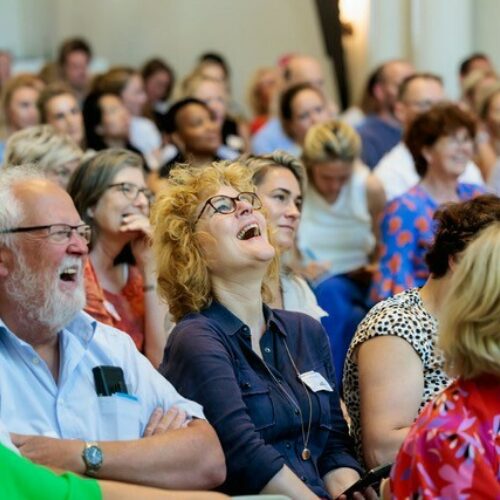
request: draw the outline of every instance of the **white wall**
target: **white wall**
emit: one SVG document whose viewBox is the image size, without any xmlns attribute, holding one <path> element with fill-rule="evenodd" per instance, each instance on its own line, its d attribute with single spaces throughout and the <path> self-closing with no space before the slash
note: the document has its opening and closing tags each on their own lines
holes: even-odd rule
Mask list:
<svg viewBox="0 0 500 500">
<path fill-rule="evenodd" d="M 237 101 L 244 102 L 247 83 L 254 69 L 263 65 L 272 65 L 284 53 L 298 51 L 316 56 L 322 61 L 332 97 L 336 95 L 329 61 L 325 55 L 314 0 L 0 0 L 0 48 L 7 47 L 18 57 L 52 57 L 60 41 L 67 36 L 82 35 L 90 40 L 97 56 L 107 59 L 109 63 L 138 65 L 152 55 L 164 56 L 174 67 L 179 77 L 184 76 L 192 67 L 198 54 L 209 49 L 226 54 L 233 71 L 233 90 Z M 496 65 L 500 70 L 500 51 L 498 47 L 498 26 L 500 18 L 500 0 L 341 0 L 358 20 L 353 37 L 344 38 L 352 97 L 358 96 L 369 72 L 382 61 L 391 58 L 408 58 L 416 63 L 418 69 L 435 71 L 443 75 L 450 97 L 458 94 L 456 74 L 459 61 L 474 50 L 482 50 L 491 55 Z"/>
<path fill-rule="evenodd" d="M 96 53 L 106 58 L 113 64 L 126 63 L 139 66 L 147 57 L 157 55 L 165 57 L 173 66 L 181 78 L 191 70 L 198 55 L 205 51 L 211 50 L 220 52 L 226 56 L 231 66 L 233 75 L 233 91 L 237 100 L 241 102 L 245 100 L 246 85 L 255 68 L 265 65 L 274 65 L 280 56 L 289 52 L 302 52 L 316 56 L 322 61 L 329 85 L 330 93 L 334 96 L 334 88 L 331 70 L 323 49 L 321 34 L 318 25 L 314 0 L 68 0 L 57 0 L 57 22 L 54 27 L 53 49 L 64 37 L 77 34 L 87 37 L 91 41 Z"/>
</svg>

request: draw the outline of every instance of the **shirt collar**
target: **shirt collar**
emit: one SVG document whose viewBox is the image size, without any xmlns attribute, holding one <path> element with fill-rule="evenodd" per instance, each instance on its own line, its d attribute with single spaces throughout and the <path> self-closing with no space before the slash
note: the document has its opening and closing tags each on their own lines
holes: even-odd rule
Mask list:
<svg viewBox="0 0 500 500">
<path fill-rule="evenodd" d="M 67 326 L 60 331 L 64 334 L 68 333 L 79 339 L 82 344 L 85 345 L 89 343 L 95 332 L 97 325 L 97 321 L 95 320 L 86 313 L 81 310 Z M 14 332 L 11 332 L 0 317 L 0 331 L 7 335 L 10 339 L 10 340 L 22 345 L 29 345 L 24 341 L 16 336 Z"/>
<path fill-rule="evenodd" d="M 223 305 L 217 301 L 213 300 L 211 305 L 200 313 L 208 318 L 216 321 L 227 335 L 233 335 L 239 332 L 243 328 L 247 326 Z M 266 328 L 273 332 L 277 332 L 286 337 L 286 331 L 283 323 L 276 315 L 272 309 L 265 304 L 263 304 L 263 311 L 266 324 Z"/>
</svg>

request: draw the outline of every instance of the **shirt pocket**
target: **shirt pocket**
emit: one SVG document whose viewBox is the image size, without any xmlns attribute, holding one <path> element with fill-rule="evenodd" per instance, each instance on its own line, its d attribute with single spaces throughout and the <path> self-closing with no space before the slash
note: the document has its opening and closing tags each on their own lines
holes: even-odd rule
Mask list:
<svg viewBox="0 0 500 500">
<path fill-rule="evenodd" d="M 324 364 L 316 364 L 311 370 L 320 374 L 325 378 L 333 389 L 333 392 L 321 390 L 321 391 L 314 392 L 308 388 L 308 390 L 317 401 L 320 412 L 319 423 L 320 430 L 331 431 L 333 427 L 332 422 L 331 402 L 331 398 L 339 398 L 336 389 L 335 382 L 329 379 L 326 368 Z"/>
<path fill-rule="evenodd" d="M 239 373 L 239 383 L 243 400 L 249 414 L 257 431 L 261 431 L 275 425 L 275 411 L 268 384 L 260 379 L 255 372 L 248 370 L 241 370 Z"/>
<path fill-rule="evenodd" d="M 134 396 L 128 395 L 114 394 L 111 396 L 102 396 L 98 397 L 98 405 L 100 416 L 100 426 L 99 424 L 100 434 L 99 439 L 104 440 L 123 440 L 136 439 L 140 438 L 140 417 L 141 417 L 139 400 Z"/>
</svg>

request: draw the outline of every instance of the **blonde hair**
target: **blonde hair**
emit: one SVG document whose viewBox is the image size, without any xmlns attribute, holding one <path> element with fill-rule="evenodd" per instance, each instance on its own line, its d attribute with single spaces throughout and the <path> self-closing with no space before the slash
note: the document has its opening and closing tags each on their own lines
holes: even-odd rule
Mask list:
<svg viewBox="0 0 500 500">
<path fill-rule="evenodd" d="M 220 86 L 224 93 L 227 99 L 227 89 L 224 83 L 212 78 L 202 74 L 199 70 L 195 70 L 195 71 L 185 77 L 181 83 L 180 88 L 180 92 L 178 96 L 178 99 L 189 97 L 194 97 L 198 89 L 202 84 L 206 82 L 210 82 Z"/>
<path fill-rule="evenodd" d="M 197 312 L 209 306 L 214 298 L 211 286 L 210 274 L 199 243 L 200 232 L 195 229 L 195 222 L 198 206 L 211 196 L 215 195 L 221 186 L 231 186 L 240 191 L 252 191 L 251 170 L 238 163 L 215 162 L 202 168 L 182 165 L 173 169 L 165 186 L 160 192 L 152 209 L 151 220 L 154 228 L 153 239 L 153 246 L 158 267 L 158 277 L 159 293 L 167 302 L 175 321 L 178 321 L 188 313 Z M 276 256 L 269 265 L 267 274 L 263 281 L 262 292 L 265 301 L 272 300 L 268 283 L 278 277 L 279 262 L 276 251 Z"/>
<path fill-rule="evenodd" d="M 37 164 L 40 169 L 46 172 L 55 172 L 58 167 L 75 160 L 80 161 L 83 156 L 83 152 L 68 135 L 59 133 L 51 125 L 39 125 L 16 132 L 7 141 L 4 159 L 4 163 L 8 166 L 16 166 L 28 163 Z"/>
<path fill-rule="evenodd" d="M 451 290 L 443 306 L 444 316 L 440 320 L 439 346 L 445 355 L 447 369 L 451 375 L 472 378 L 484 374 L 494 374 L 500 378 L 500 223 L 494 223 L 485 229 L 480 234 L 466 249 L 452 277 L 450 285 Z"/>
<path fill-rule="evenodd" d="M 242 157 L 239 161 L 251 169 L 253 174 L 253 182 L 257 187 L 262 183 L 270 170 L 276 168 L 284 168 L 290 170 L 298 182 L 301 190 L 301 194 L 304 194 L 307 186 L 307 178 L 305 168 L 302 162 L 298 158 L 283 151 L 277 150 L 272 153 L 264 155 Z"/>
<path fill-rule="evenodd" d="M 359 136 L 355 130 L 349 125 L 336 119 L 312 126 L 307 133 L 305 138 L 303 150 L 303 159 L 307 169 L 314 163 L 338 160 L 342 161 L 351 162 L 358 158 L 361 152 L 361 141 Z"/>
</svg>

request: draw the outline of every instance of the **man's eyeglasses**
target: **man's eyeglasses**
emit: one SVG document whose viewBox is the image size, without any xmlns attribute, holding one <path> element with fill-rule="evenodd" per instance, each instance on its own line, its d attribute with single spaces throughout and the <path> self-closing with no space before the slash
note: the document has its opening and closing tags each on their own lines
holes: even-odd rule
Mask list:
<svg viewBox="0 0 500 500">
<path fill-rule="evenodd" d="M 55 243 L 61 244 L 66 243 L 70 240 L 73 230 L 81 238 L 83 238 L 89 245 L 91 238 L 91 227 L 85 224 L 74 226 L 63 224 L 55 224 L 51 225 L 22 227 L 0 230 L 0 234 L 20 233 L 29 232 L 44 231 L 45 233 L 44 237 Z"/>
<path fill-rule="evenodd" d="M 235 212 L 237 207 L 237 201 L 243 201 L 251 205 L 253 209 L 257 210 L 262 208 L 262 202 L 256 194 L 252 192 L 241 192 L 236 197 L 232 197 L 225 195 L 218 195 L 208 199 L 203 206 L 195 222 L 196 223 L 200 219 L 206 208 L 208 206 L 212 207 L 215 212 L 223 214 L 229 214 Z"/>
<path fill-rule="evenodd" d="M 131 201 L 135 202 L 141 192 L 146 198 L 150 205 L 154 200 L 154 195 L 152 191 L 147 188 L 139 188 L 136 184 L 125 182 L 120 183 L 110 184 L 107 188 L 118 188 L 119 191 L 122 192 L 125 197 Z"/>
</svg>

